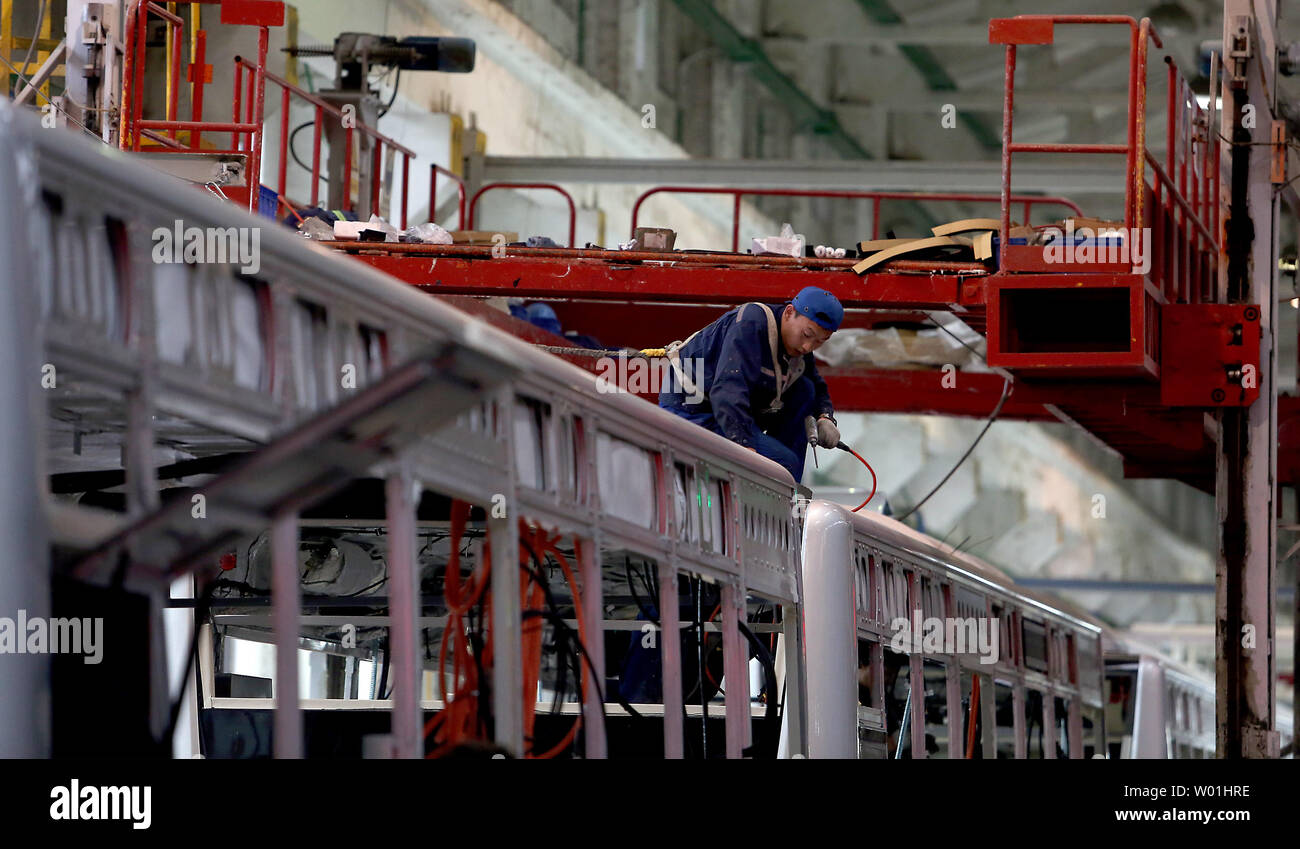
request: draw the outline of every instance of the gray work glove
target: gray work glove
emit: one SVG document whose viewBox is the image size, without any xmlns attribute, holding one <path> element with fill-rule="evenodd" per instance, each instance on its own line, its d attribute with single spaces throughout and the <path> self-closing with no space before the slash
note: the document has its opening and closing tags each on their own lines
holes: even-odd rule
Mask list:
<svg viewBox="0 0 1300 849">
<path fill-rule="evenodd" d="M 840 433 L 834 419 L 828 415 L 823 414 L 817 421 L 817 430 L 818 442 L 820 446 L 828 448 L 834 448 L 840 443 Z"/>
</svg>

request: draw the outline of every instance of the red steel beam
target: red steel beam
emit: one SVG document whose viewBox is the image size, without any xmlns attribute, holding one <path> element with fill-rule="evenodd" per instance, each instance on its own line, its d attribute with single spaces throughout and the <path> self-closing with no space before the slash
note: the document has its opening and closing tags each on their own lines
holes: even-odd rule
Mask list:
<svg viewBox="0 0 1300 849">
<path fill-rule="evenodd" d="M 851 322 L 868 326 L 879 321 L 919 319 L 918 310 L 951 309 L 979 330 L 983 324 L 987 271 L 969 264 L 915 262 L 859 277 L 846 268 L 849 262 L 727 255 L 509 248 L 507 256 L 493 259 L 490 246 L 375 245 L 371 243 L 336 243 L 331 245 L 532 342 L 567 348 L 571 343 L 487 305 L 481 297 L 502 295 L 550 300 L 565 327 L 592 335 L 609 344 L 656 348 L 705 324 L 730 305 L 752 300 L 781 301 L 806 285 L 820 285 L 836 293 L 848 308 L 862 310 Z M 1171 411 L 1160 407 L 1157 381 L 1022 379 L 1015 384 L 1000 417 L 1047 422 L 1057 410 L 1121 453 L 1131 476 L 1172 476 L 1199 487 L 1212 478 L 1213 446 L 1206 433 L 1202 410 Z M 958 372 L 955 386 L 945 387 L 942 371 L 827 367 L 823 369 L 838 410 L 985 417 L 992 410 L 1002 389 L 1002 378 L 998 374 Z M 595 372 L 597 356 L 574 354 L 561 357 Z M 654 404 L 654 393 L 641 396 Z"/>
<path fill-rule="evenodd" d="M 679 256 L 671 260 L 625 256 L 617 260 L 580 256 L 546 256 L 547 251 L 528 252 L 514 248 L 509 255 L 494 260 L 487 247 L 481 256 L 427 254 L 428 245 L 419 253 L 393 251 L 394 246 L 376 249 L 373 243 L 346 243 L 331 245 L 356 253 L 357 258 L 384 272 L 435 294 L 612 300 L 650 300 L 669 303 L 718 302 L 731 305 L 752 301 L 780 302 L 789 298 L 805 286 L 816 285 L 833 292 L 847 308 L 885 308 L 982 310 L 987 269 L 971 264 L 900 262 L 890 267 L 897 270 L 860 275 L 830 262 L 793 264 L 767 261 L 781 258 L 751 257 L 765 262 L 690 262 Z M 574 251 L 578 254 L 616 252 Z"/>
<path fill-rule="evenodd" d="M 715 320 L 732 307 L 727 305 L 637 303 L 622 301 L 548 301 L 564 329 L 592 336 L 605 345 L 630 347 L 639 349 L 661 347 L 674 340 L 681 340 Z M 918 311 L 884 310 L 847 311 L 840 329 L 871 328 L 890 323 L 920 324 L 926 322 L 927 313 Z"/>
<path fill-rule="evenodd" d="M 906 413 L 985 418 L 991 413 L 1001 396 L 1004 379 L 996 373 L 959 372 L 946 374 L 940 370 L 924 369 L 888 369 L 857 367 L 826 367 L 818 367 L 827 384 L 837 412 Z M 1018 382 L 1013 386 L 998 418 L 1037 421 L 1057 420 L 1043 403 L 1044 392 Z"/>
</svg>

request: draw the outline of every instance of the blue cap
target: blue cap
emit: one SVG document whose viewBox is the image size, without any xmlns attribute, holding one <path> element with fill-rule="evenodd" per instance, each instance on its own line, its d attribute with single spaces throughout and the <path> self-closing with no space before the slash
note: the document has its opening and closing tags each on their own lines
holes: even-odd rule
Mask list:
<svg viewBox="0 0 1300 849">
<path fill-rule="evenodd" d="M 533 302 L 526 307 L 527 320 L 534 325 L 542 329 L 558 335 L 563 335 L 561 325 L 553 308 L 548 304 L 540 302 Z"/>
<path fill-rule="evenodd" d="M 810 286 L 800 290 L 791 303 L 799 313 L 808 317 L 824 329 L 833 332 L 838 330 L 843 318 L 843 307 L 835 296 L 826 290 L 816 287 Z"/>
</svg>

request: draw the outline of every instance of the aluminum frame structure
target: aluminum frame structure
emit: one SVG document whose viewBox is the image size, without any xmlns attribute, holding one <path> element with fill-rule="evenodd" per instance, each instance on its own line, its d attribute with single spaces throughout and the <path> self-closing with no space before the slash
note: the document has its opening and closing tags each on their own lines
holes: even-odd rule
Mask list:
<svg viewBox="0 0 1300 849">
<path fill-rule="evenodd" d="M 807 603 L 825 619 L 821 627 L 808 629 L 808 688 L 821 696 L 809 711 L 810 751 L 813 757 L 859 757 L 859 734 L 868 730 L 911 735 L 911 758 L 927 758 L 924 702 L 926 694 L 923 660 L 943 662 L 948 757 L 972 757 L 976 739 L 985 758 L 996 752 L 995 682 L 1013 688 L 1015 757 L 1026 757 L 1025 700 L 1029 688 L 1041 695 L 1042 758 L 1056 758 L 1058 722 L 1054 714 L 1056 699 L 1065 701 L 1066 755 L 1074 759 L 1084 756 L 1083 712 L 1091 709 L 1094 750 L 1104 753 L 1102 628 L 1093 618 L 1016 586 L 997 570 L 886 517 L 871 513 L 854 514 L 831 502 L 813 501 L 807 513 L 803 567 Z M 935 653 L 898 636 L 915 618 L 996 622 L 1000 633 L 995 663 L 983 663 L 974 648 L 956 653 L 950 645 Z M 909 728 L 887 728 L 886 683 L 870 687 L 871 705 L 859 706 L 856 669 L 869 662 L 872 682 L 886 682 L 884 652 L 891 643 L 900 646 L 909 666 Z M 983 686 L 962 690 L 962 673 L 979 677 Z M 969 713 L 973 702 L 978 716 L 963 717 L 963 698 Z"/>
<path fill-rule="evenodd" d="M 719 621 L 728 681 L 749 680 L 739 626 L 751 594 L 782 607 L 786 678 L 785 715 L 794 728 L 794 752 L 803 751 L 802 612 L 797 539 L 790 516 L 798 488 L 780 466 L 626 394 L 603 391 L 593 376 L 406 286 L 134 161 L 64 134 L 42 131 L 32 117 L 0 105 L 0 170 L 6 185 L 24 185 L 23 203 L 9 207 L 36 263 L 35 274 L 13 279 L 6 267 L 3 286 L 37 294 L 35 346 L 59 380 L 26 415 L 47 432 L 30 448 L 52 465 L 75 463 L 79 447 L 122 453 L 127 513 L 116 517 L 73 504 L 43 505 L 54 521 L 53 540 L 86 552 L 160 509 L 156 456 L 176 451 L 193 456 L 259 449 L 349 400 L 339 372 L 352 365 L 362 392 L 428 345 L 449 341 L 508 360 L 521 372 L 476 408 L 414 446 L 379 474 L 487 508 L 503 495 L 509 514 L 487 523 L 494 565 L 491 614 L 499 639 L 494 661 L 496 742 L 510 752 L 523 753 L 520 686 L 519 619 L 516 520 L 527 519 L 583 542 L 581 619 L 593 635 L 604 629 L 599 551 L 614 546 L 655 559 L 665 599 L 676 603 L 676 576 L 689 572 L 721 586 L 724 614 Z M 177 228 L 260 234 L 259 268 L 244 270 L 229 261 L 195 265 L 154 261 L 157 233 Z M 280 644 L 296 645 L 294 580 L 285 578 L 295 527 L 292 511 L 271 521 L 278 564 L 274 604 Z M 664 752 L 671 757 L 682 755 L 680 647 L 669 635 L 663 640 L 666 698 Z M 750 740 L 750 705 L 736 686 L 725 702 L 725 754 L 739 758 Z M 410 721 L 428 707 L 411 687 L 398 694 L 402 726 L 393 753 L 420 756 Z M 587 699 L 584 746 L 588 758 L 607 754 L 599 704 Z M 410 525 L 407 483 L 390 483 L 390 534 Z M 706 481 L 714 498 L 693 505 L 672 495 L 683 476 L 703 493 Z M 630 480 L 650 484 L 633 511 L 619 495 Z M 403 639 L 414 639 L 410 602 L 396 599 L 392 615 L 407 617 Z M 548 412 L 535 429 L 520 426 L 521 414 L 540 405 Z M 290 719 L 278 753 L 297 754 Z M 156 610 L 168 604 L 165 585 L 151 581 Z M 167 705 L 165 676 L 154 699 L 161 720 Z M 595 669 L 601 668 L 601 640 L 588 646 Z M 292 697 L 281 706 L 287 717 L 300 706 Z M 628 461 L 645 477 L 626 478 Z M 622 459 L 616 464 L 607 448 L 616 443 Z"/>
</svg>

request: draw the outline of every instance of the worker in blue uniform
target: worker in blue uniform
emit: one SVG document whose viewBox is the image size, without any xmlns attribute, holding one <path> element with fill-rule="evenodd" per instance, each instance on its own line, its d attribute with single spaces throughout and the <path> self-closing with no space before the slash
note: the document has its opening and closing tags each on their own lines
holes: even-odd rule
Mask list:
<svg viewBox="0 0 1300 849">
<path fill-rule="evenodd" d="M 817 370 L 812 353 L 840 327 L 844 309 L 832 293 L 810 285 L 781 307 L 747 302 L 666 350 L 673 370 L 667 389 L 659 395 L 660 406 L 779 463 L 789 471 L 797 483 L 801 481 L 808 439 L 804 423 L 807 416 L 815 417 L 819 445 L 833 447 L 841 441 L 827 387 Z"/>
</svg>

